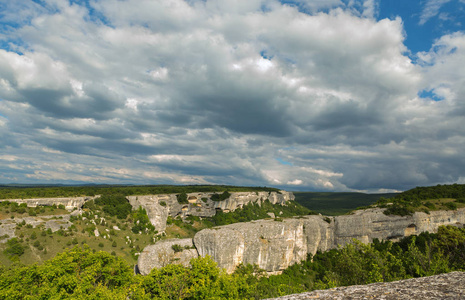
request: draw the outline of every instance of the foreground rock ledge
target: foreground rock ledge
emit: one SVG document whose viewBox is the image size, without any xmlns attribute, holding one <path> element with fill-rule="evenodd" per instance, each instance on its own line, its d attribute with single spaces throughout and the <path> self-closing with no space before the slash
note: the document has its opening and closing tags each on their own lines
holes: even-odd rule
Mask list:
<svg viewBox="0 0 465 300">
<path fill-rule="evenodd" d="M 425 300 L 432 299 L 465 299 L 465 272 L 453 272 L 451 273 L 438 275 L 434 276 L 410 279 L 385 283 L 376 283 L 367 285 L 363 285 L 333 288 L 333 289 L 313 291 L 301 294 L 290 295 L 273 299 L 290 300 L 319 299 L 352 299 L 350 300 L 363 299 L 419 299 Z"/>
</svg>

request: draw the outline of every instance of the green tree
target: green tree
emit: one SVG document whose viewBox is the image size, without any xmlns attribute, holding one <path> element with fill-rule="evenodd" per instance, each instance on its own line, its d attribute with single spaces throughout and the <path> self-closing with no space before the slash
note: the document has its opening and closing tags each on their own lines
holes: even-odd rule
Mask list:
<svg viewBox="0 0 465 300">
<path fill-rule="evenodd" d="M 26 248 L 21 244 L 17 238 L 12 238 L 6 242 L 7 247 L 4 251 L 4 254 L 8 256 L 11 259 L 15 259 L 24 254 Z"/>
</svg>

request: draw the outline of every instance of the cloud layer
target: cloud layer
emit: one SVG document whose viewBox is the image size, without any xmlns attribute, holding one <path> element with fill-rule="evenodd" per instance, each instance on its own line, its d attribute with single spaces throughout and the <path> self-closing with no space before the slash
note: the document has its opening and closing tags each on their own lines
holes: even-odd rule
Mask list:
<svg viewBox="0 0 465 300">
<path fill-rule="evenodd" d="M 75 182 L 155 184 L 159 183 L 192 184 L 203 183 L 276 186 L 292 190 L 353 190 L 370 191 L 403 190 L 414 186 L 465 181 L 465 158 L 462 153 L 465 139 L 464 119 L 465 109 L 465 35 L 460 32 L 446 34 L 427 51 L 412 55 L 404 45 L 405 34 L 401 18 L 377 20 L 374 1 L 348 4 L 338 1 L 296 1 L 291 5 L 272 0 L 226 1 L 139 0 L 75 1 L 53 0 L 41 5 L 27 0 L 3 4 L 0 64 L 0 182 Z"/>
</svg>

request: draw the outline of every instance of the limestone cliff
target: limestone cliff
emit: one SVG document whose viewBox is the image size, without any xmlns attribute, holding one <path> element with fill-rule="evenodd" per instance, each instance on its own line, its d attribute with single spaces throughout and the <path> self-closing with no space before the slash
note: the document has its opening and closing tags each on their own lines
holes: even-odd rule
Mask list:
<svg viewBox="0 0 465 300">
<path fill-rule="evenodd" d="M 298 218 L 286 219 L 282 222 L 270 220 L 263 220 L 245 223 L 238 223 L 200 231 L 194 238 L 194 243 L 200 256 L 211 255 L 220 267 L 232 272 L 239 263 L 255 264 L 269 272 L 275 272 L 283 270 L 289 266 L 306 258 L 307 254 L 315 254 L 317 250 L 324 251 L 344 245 L 356 239 L 366 243 L 372 242 L 375 237 L 381 240 L 394 240 L 414 234 L 418 234 L 425 231 L 436 232 L 438 227 L 442 225 L 450 225 L 463 226 L 465 222 L 465 208 L 454 211 L 434 211 L 429 214 L 421 212 L 416 213 L 412 216 L 388 216 L 383 214 L 383 209 L 372 209 L 357 211 L 351 215 L 347 215 L 328 218 L 321 216 L 306 216 Z"/>
<path fill-rule="evenodd" d="M 446 225 L 463 226 L 465 222 L 465 208 L 452 211 L 433 211 L 429 214 L 418 212 L 411 216 L 388 216 L 383 214 L 383 209 L 372 209 L 356 211 L 350 215 L 327 217 L 313 215 L 281 220 L 261 220 L 244 223 L 239 223 L 203 230 L 197 233 L 194 238 L 194 243 L 199 255 L 204 256 L 209 255 L 217 262 L 219 267 L 223 268 L 232 273 L 239 263 L 256 264 L 261 268 L 272 273 L 280 272 L 295 263 L 305 260 L 308 254 L 315 254 L 318 250 L 324 251 L 345 245 L 355 239 L 359 240 L 365 243 L 372 242 L 375 237 L 381 240 L 394 240 L 414 234 L 418 234 L 425 231 L 436 232 L 439 226 Z"/>
<path fill-rule="evenodd" d="M 318 250 L 327 250 L 329 241 L 327 237 L 331 238 L 330 229 L 331 225 L 325 222 L 318 216 L 308 216 L 303 218 L 287 219 L 282 221 L 266 220 L 261 220 L 245 223 L 238 223 L 201 231 L 194 236 L 194 244 L 201 256 L 210 255 L 218 264 L 221 268 L 225 268 L 228 272 L 232 272 L 239 263 L 256 264 L 261 268 L 271 272 L 282 271 L 292 264 L 304 260 L 308 253 Z"/>
<path fill-rule="evenodd" d="M 44 198 L 22 199 L 8 199 L 0 200 L 0 202 L 7 201 L 11 202 L 15 202 L 19 204 L 26 203 L 28 207 L 47 206 L 60 205 L 64 205 L 66 210 L 70 211 L 81 208 L 85 202 L 97 198 L 101 196 L 85 196 L 83 197 L 72 197 L 50 198 Z"/>
</svg>

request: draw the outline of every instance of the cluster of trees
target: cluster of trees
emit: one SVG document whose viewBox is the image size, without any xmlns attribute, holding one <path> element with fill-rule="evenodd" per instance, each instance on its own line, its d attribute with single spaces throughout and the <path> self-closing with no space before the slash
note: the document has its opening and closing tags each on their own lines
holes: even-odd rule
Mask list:
<svg viewBox="0 0 465 300">
<path fill-rule="evenodd" d="M 131 212 L 132 211 L 132 207 L 129 202 L 124 195 L 120 194 L 106 194 L 94 200 L 89 201 L 84 204 L 84 208 L 94 208 L 93 205 L 94 204 L 101 207 L 104 212 L 112 216 L 116 216 L 119 219 L 126 219 Z"/>
<path fill-rule="evenodd" d="M 465 198 L 465 184 L 453 184 L 451 185 L 440 185 L 425 187 L 417 187 L 401 193 L 393 198 L 396 199 L 401 199 L 409 201 L 422 200 L 432 199 L 447 198 L 455 198 L 453 199 Z"/>
<path fill-rule="evenodd" d="M 222 192 L 224 193 L 218 194 L 214 194 L 211 196 L 211 200 L 216 201 L 222 201 L 227 199 L 232 195 L 227 191 Z"/>
<path fill-rule="evenodd" d="M 0 267 L 0 299 L 50 298 L 73 299 L 221 299 L 259 299 L 312 290 L 345 285 L 364 284 L 432 275 L 458 270 L 465 271 L 465 229 L 449 226 L 440 228 L 437 234 L 423 234 L 406 238 L 397 243 L 376 241 L 367 245 L 355 242 L 344 247 L 308 257 L 306 261 L 292 266 L 279 275 L 267 276 L 256 266 L 241 266 L 232 274 L 227 274 L 216 265 L 209 257 L 192 259 L 190 266 L 170 265 L 160 269 L 155 269 L 147 276 L 133 275 L 133 269 L 121 259 L 104 252 L 94 252 L 86 246 L 73 248 L 62 253 L 41 265 L 5 267 Z"/>
<path fill-rule="evenodd" d="M 174 185 L 153 185 L 139 186 L 101 185 L 103 186 L 94 185 L 92 186 L 74 186 L 44 187 L 0 187 L 0 199 L 18 199 L 39 198 L 62 197 L 105 195 L 125 195 L 123 196 L 134 195 L 163 194 L 178 193 L 205 192 L 222 192 L 227 190 L 233 192 L 266 191 L 270 192 L 273 191 L 278 192 L 279 190 L 275 188 L 265 187 L 245 187 L 218 185 L 184 185 L 180 186 Z"/>
</svg>

